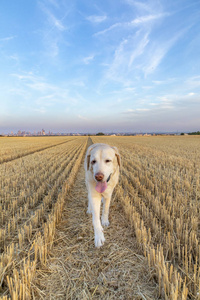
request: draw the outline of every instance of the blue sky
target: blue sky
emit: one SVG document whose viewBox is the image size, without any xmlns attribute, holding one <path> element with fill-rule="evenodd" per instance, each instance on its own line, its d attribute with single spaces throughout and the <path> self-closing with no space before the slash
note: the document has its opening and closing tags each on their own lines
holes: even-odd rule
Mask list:
<svg viewBox="0 0 200 300">
<path fill-rule="evenodd" d="M 200 130 L 200 2 L 192 0 L 145 1 L 123 0 L 104 0 L 98 1 L 86 0 L 72 1 L 62 0 L 10 1 L 2 0 L 0 4 L 0 77 L 0 133 L 21 130 L 38 130 L 42 128 L 53 131 L 69 132 L 152 131 L 189 131 Z"/>
</svg>

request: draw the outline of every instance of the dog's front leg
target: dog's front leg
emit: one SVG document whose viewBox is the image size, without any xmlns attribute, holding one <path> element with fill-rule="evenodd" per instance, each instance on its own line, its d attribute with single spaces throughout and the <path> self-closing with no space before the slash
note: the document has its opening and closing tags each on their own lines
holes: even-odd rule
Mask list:
<svg viewBox="0 0 200 300">
<path fill-rule="evenodd" d="M 103 208 L 102 215 L 101 219 L 103 227 L 104 226 L 109 226 L 109 218 L 108 220 L 109 214 L 109 210 L 111 198 L 111 195 L 106 195 L 105 197 L 104 195 L 103 202 Z"/>
<path fill-rule="evenodd" d="M 105 240 L 103 232 L 103 229 L 101 225 L 100 218 L 100 211 L 101 199 L 101 195 L 96 195 L 94 196 L 90 196 L 90 202 L 92 210 L 93 222 L 94 229 L 95 241 L 95 246 L 97 247 L 101 247 L 103 244 Z"/>
<path fill-rule="evenodd" d="M 87 213 L 90 214 L 92 213 L 91 202 L 89 197 L 88 202 L 88 206 Z"/>
</svg>

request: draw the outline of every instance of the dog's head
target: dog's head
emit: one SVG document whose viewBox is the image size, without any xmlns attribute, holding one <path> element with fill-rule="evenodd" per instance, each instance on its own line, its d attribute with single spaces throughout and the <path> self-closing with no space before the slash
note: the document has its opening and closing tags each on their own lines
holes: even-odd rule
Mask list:
<svg viewBox="0 0 200 300">
<path fill-rule="evenodd" d="M 116 147 L 112 147 L 106 144 L 93 144 L 88 148 L 86 156 L 86 162 L 87 170 L 89 170 L 93 173 L 93 177 L 97 184 L 96 189 L 97 191 L 101 192 L 106 189 L 108 183 L 112 175 L 121 164 L 120 156 L 117 148 Z"/>
</svg>

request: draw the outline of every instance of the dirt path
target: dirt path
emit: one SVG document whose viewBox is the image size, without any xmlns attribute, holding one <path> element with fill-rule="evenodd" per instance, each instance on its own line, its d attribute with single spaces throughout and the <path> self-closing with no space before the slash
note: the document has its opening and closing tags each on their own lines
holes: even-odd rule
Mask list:
<svg viewBox="0 0 200 300">
<path fill-rule="evenodd" d="M 74 186 L 67 198 L 65 207 L 63 213 L 63 218 L 57 229 L 56 240 L 47 263 L 47 268 L 38 270 L 38 278 L 36 286 L 37 295 L 36 298 L 45 299 L 103 299 L 159 299 L 157 295 L 157 288 L 150 276 L 147 265 L 144 261 L 143 257 L 137 254 L 135 238 L 129 225 L 125 218 L 120 204 L 114 195 L 111 203 L 110 216 L 110 226 L 105 229 L 105 236 L 106 240 L 104 246 L 99 249 L 94 248 L 94 242 L 92 222 L 92 217 L 86 213 L 87 207 L 87 194 L 85 184 L 83 163 L 82 164 Z"/>
</svg>

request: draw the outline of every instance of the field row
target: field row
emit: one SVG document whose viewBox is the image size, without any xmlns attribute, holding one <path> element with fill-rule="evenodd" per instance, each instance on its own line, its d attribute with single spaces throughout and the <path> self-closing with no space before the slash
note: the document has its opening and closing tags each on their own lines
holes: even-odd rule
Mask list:
<svg viewBox="0 0 200 300">
<path fill-rule="evenodd" d="M 0 164 L 9 161 L 28 155 L 37 152 L 59 145 L 63 143 L 66 143 L 72 140 L 76 139 L 76 137 L 30 137 L 22 137 L 24 138 L 18 137 L 1 137 L 0 140 Z"/>
<path fill-rule="evenodd" d="M 2 293 L 2 299 L 7 299 L 8 292 L 12 299 L 31 299 L 31 287 L 36 269 L 39 263 L 45 263 L 48 249 L 49 250 L 52 245 L 54 237 L 56 223 L 59 221 L 66 194 L 72 186 L 87 145 L 87 138 L 82 137 L 68 142 L 0 165 L 0 178 L 1 192 L 0 215 L 1 219 L 0 240 L 1 253 L 0 260 L 0 276 L 1 280 L 0 285 Z"/>
<path fill-rule="evenodd" d="M 199 240 L 200 236 L 200 188 L 199 183 L 200 177 L 199 158 L 200 139 L 191 137 L 185 139 L 185 137 L 168 138 L 162 137 L 143 138 L 131 137 L 127 138 L 123 137 L 112 138 L 102 137 L 94 137 L 92 142 L 104 142 L 118 147 L 122 157 L 123 166 L 121 172 L 121 176 L 120 183 L 116 190 L 118 197 L 122 203 L 136 235 L 137 239 L 138 247 L 143 253 L 148 261 L 151 272 L 155 271 L 159 285 L 160 293 L 165 299 L 199 299 L 200 281 L 200 244 Z"/>
<path fill-rule="evenodd" d="M 199 184 L 200 176 L 200 139 L 195 137 L 92 137 L 93 142 L 103 142 L 118 147 L 122 157 L 122 164 L 120 181 L 115 191 L 117 197 L 121 202 L 132 227 L 137 240 L 138 251 L 146 257 L 150 273 L 157 278 L 160 296 L 166 299 L 200 299 L 200 245 L 199 241 L 200 229 L 200 188 Z M 40 144 L 33 138 L 31 147 L 34 153 L 26 152 L 31 150 L 29 146 L 23 146 L 13 142 L 13 149 L 19 148 L 19 158 L 12 156 L 12 161 L 5 162 L 0 165 L 0 238 L 0 292 L 4 300 L 10 296 L 14 299 L 29 299 L 34 298 L 34 276 L 39 264 L 45 264 L 48 252 L 54 242 L 55 226 L 59 222 L 66 195 L 73 183 L 88 144 L 91 140 L 84 137 L 63 140 L 57 139 L 54 146 L 53 138 L 40 138 Z"/>
</svg>

